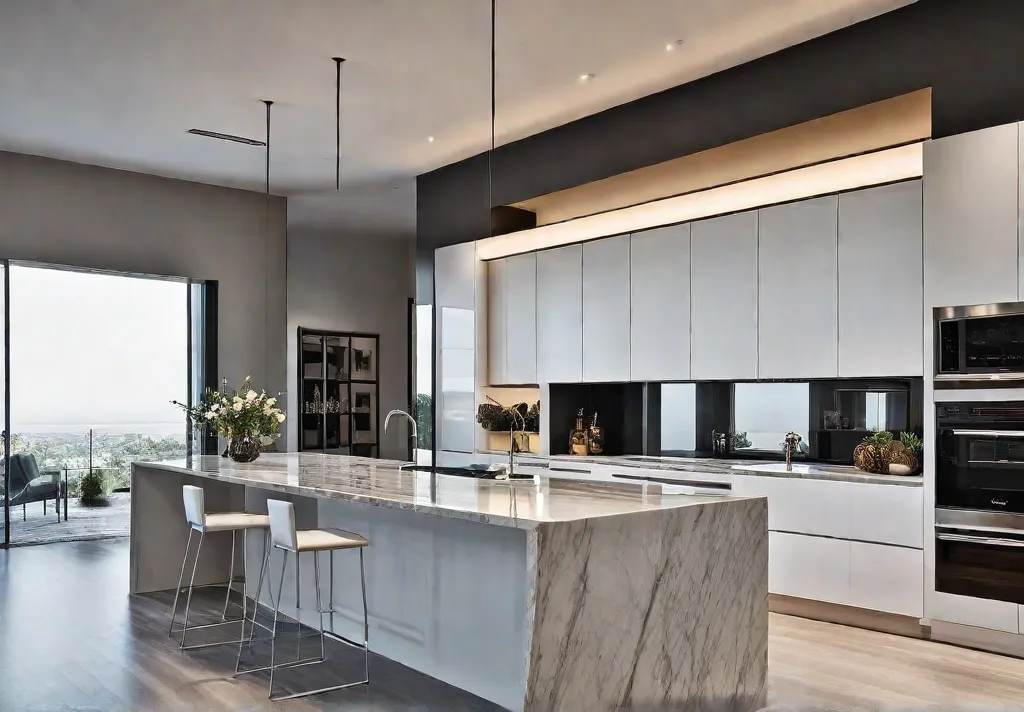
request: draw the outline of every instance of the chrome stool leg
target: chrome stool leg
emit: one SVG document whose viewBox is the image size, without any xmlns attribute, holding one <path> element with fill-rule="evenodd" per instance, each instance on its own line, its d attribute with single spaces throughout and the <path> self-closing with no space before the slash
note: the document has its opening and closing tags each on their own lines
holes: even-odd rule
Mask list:
<svg viewBox="0 0 1024 712">
<path fill-rule="evenodd" d="M 194 582 L 202 547 L 204 536 L 204 532 L 201 531 L 195 557 L 188 593 L 186 601 L 184 624 L 180 646 L 181 651 L 185 649 L 185 642 L 188 629 L 188 622 L 190 607 L 194 586 Z"/>
<path fill-rule="evenodd" d="M 227 612 L 230 599 L 230 595 L 234 579 L 235 558 L 236 548 L 236 531 L 232 530 L 231 535 L 231 550 L 228 581 L 223 609 L 221 619 L 227 621 Z M 244 555 L 243 560 L 244 563 Z"/>
<path fill-rule="evenodd" d="M 184 573 L 187 561 L 190 546 L 194 529 L 190 527 L 183 558 L 179 580 L 175 593 L 170 620 L 169 631 L 168 636 L 173 634 L 175 616 L 176 616 L 178 601 L 184 578 Z"/>
</svg>

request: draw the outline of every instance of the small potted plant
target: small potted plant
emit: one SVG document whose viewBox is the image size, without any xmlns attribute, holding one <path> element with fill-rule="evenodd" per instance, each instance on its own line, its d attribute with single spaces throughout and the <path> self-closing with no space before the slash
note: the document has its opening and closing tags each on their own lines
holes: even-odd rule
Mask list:
<svg viewBox="0 0 1024 712">
<path fill-rule="evenodd" d="M 97 469 L 90 469 L 86 474 L 82 476 L 79 486 L 80 490 L 79 499 L 82 504 L 86 506 L 105 506 L 109 503 L 106 498 L 105 484 L 103 476 L 101 471 Z"/>
<path fill-rule="evenodd" d="M 214 431 L 228 439 L 228 455 L 237 462 L 251 462 L 259 457 L 262 447 L 269 444 L 278 434 L 281 423 L 285 420 L 285 415 L 277 406 L 277 398 L 268 396 L 265 391 L 256 392 L 251 386 L 251 377 L 247 376 L 239 390 L 229 390 L 226 378 L 222 383 L 221 391 L 208 391 L 197 405 L 190 408 L 176 401 L 174 403 L 183 408 L 195 427 L 203 430 Z"/>
</svg>

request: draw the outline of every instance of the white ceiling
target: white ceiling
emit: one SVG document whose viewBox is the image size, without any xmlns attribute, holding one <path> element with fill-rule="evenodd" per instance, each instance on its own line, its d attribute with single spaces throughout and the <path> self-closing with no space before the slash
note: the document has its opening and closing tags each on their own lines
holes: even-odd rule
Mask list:
<svg viewBox="0 0 1024 712">
<path fill-rule="evenodd" d="M 0 148 L 228 186 L 263 189 L 263 149 L 186 135 L 192 127 L 263 138 L 264 98 L 273 99 L 272 191 L 284 195 L 320 193 L 334 188 L 334 55 L 343 56 L 343 182 L 358 195 L 407 194 L 411 176 L 479 152 L 489 146 L 489 3 L 485 0 L 0 0 Z M 497 128 L 501 144 L 740 63 L 911 2 L 903 0 L 498 0 L 497 59 Z M 684 44 L 669 53 L 664 46 L 680 38 Z M 593 81 L 579 82 L 582 73 L 595 73 Z"/>
</svg>

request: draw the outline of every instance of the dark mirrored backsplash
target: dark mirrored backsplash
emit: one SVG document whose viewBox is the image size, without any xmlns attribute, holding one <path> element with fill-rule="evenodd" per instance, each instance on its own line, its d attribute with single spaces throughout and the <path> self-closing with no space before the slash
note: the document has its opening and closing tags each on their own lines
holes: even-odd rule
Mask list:
<svg viewBox="0 0 1024 712">
<path fill-rule="evenodd" d="M 787 433 L 800 435 L 794 456 L 809 461 L 851 464 L 855 446 L 876 430 L 923 433 L 923 378 L 892 378 L 789 381 L 654 383 L 551 384 L 551 416 L 548 424 L 551 454 L 567 454 L 570 450 L 569 439 L 581 408 L 586 422 L 598 411 L 606 430 L 604 454 L 610 455 L 648 455 L 761 459 L 784 459 Z"/>
</svg>

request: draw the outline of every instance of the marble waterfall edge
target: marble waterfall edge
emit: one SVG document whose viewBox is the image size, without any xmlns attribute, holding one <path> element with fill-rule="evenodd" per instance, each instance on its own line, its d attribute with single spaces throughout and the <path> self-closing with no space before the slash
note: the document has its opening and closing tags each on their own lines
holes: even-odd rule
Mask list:
<svg viewBox="0 0 1024 712">
<path fill-rule="evenodd" d="M 747 712 L 764 706 L 766 694 L 768 619 L 767 595 L 768 567 L 767 503 L 766 499 L 722 500 L 716 504 L 602 518 L 540 524 L 531 545 L 534 590 L 527 593 L 531 608 L 524 710 L 531 712 L 562 710 L 635 710 L 644 712 L 698 710 Z"/>
</svg>

